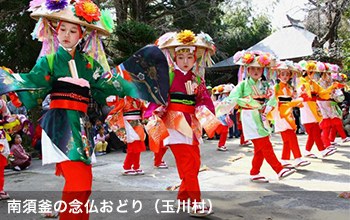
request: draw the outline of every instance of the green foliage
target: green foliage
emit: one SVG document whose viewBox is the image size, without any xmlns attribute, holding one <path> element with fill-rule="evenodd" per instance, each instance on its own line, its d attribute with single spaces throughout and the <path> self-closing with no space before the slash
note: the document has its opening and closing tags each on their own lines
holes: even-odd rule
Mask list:
<svg viewBox="0 0 350 220">
<path fill-rule="evenodd" d="M 267 16 L 259 14 L 257 15 L 252 15 L 252 7 L 238 7 L 226 13 L 223 17 L 223 25 L 216 41 L 217 46 L 222 51 L 218 55 L 219 60 L 232 56 L 235 52 L 240 50 L 249 48 L 258 42 L 271 34 L 271 25 L 269 20 Z"/>
<path fill-rule="evenodd" d="M 1 23 L 0 21 L 0 64 L 8 67 L 12 69 L 16 72 L 20 71 L 22 72 L 30 70 L 34 65 L 40 50 L 40 43 L 31 39 L 31 33 L 34 28 L 35 24 L 34 20 L 30 18 L 29 14 L 26 10 L 28 7 L 28 0 L 17 0 L 15 1 L 7 0 L 5 1 L 1 1 L 0 6 L 1 9 L 0 14 Z"/>
<path fill-rule="evenodd" d="M 117 40 L 113 41 L 111 45 L 112 49 L 118 51 L 118 57 L 114 57 L 113 63 L 118 64 L 122 62 L 132 55 L 135 52 L 144 46 L 148 44 L 154 43 L 158 36 L 156 30 L 147 24 L 131 20 L 117 26 L 114 33 Z"/>
</svg>

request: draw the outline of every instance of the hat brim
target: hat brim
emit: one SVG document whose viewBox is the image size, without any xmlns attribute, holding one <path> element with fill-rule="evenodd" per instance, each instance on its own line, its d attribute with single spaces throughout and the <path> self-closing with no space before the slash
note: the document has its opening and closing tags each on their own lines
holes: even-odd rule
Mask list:
<svg viewBox="0 0 350 220">
<path fill-rule="evenodd" d="M 87 30 L 88 31 L 97 30 L 98 35 L 109 36 L 110 34 L 110 32 L 109 32 L 104 28 L 103 27 L 100 21 L 99 21 L 95 23 L 89 23 L 80 19 L 74 15 L 73 8 L 73 6 L 69 5 L 63 10 L 56 12 L 49 13 L 49 12 L 41 7 L 37 9 L 33 12 L 30 15 L 32 19 L 38 20 L 42 17 L 47 19 L 53 22 L 64 21 L 71 23 L 78 24 L 84 26 Z"/>
<path fill-rule="evenodd" d="M 189 44 L 184 44 L 180 42 L 176 39 L 176 35 L 175 34 L 172 38 L 160 45 L 159 46 L 160 49 L 169 49 L 170 52 L 173 57 L 175 56 L 175 48 L 181 46 L 192 46 L 196 47 L 196 57 L 198 58 L 202 57 L 205 51 L 208 50 L 210 53 L 210 55 L 213 55 L 215 52 L 213 45 L 210 44 L 205 42 L 200 38 L 196 37 L 196 42 Z"/>
</svg>

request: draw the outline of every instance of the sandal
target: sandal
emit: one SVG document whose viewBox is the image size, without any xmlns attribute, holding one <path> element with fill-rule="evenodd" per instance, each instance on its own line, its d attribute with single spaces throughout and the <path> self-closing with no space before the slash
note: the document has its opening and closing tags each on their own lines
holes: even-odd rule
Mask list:
<svg viewBox="0 0 350 220">
<path fill-rule="evenodd" d="M 218 147 L 217 150 L 220 151 L 227 151 L 228 149 L 224 146 L 220 146 L 222 147 Z"/>
<path fill-rule="evenodd" d="M 295 167 L 291 164 L 289 163 L 288 163 L 284 164 L 282 164 L 283 168 L 288 168 L 291 169 Z"/>
<path fill-rule="evenodd" d="M 53 211 L 54 212 L 47 213 L 43 213 L 40 215 L 44 218 L 58 218 L 59 214 L 59 212 Z"/>
<path fill-rule="evenodd" d="M 326 153 L 322 153 L 323 157 L 325 157 L 333 155 L 335 152 L 336 154 L 336 150 L 334 149 L 328 149 L 324 150 L 325 152 Z"/>
<path fill-rule="evenodd" d="M 283 168 L 278 174 L 278 176 L 280 180 L 285 178 L 296 172 L 296 171 L 295 169 L 291 169 Z"/>
<path fill-rule="evenodd" d="M 0 200 L 5 200 L 10 199 L 10 197 L 8 193 L 4 191 L 1 191 L 0 194 Z"/>
<path fill-rule="evenodd" d="M 313 159 L 317 159 L 318 158 L 315 154 L 311 153 L 308 154 L 304 156 L 306 157 L 313 158 Z"/>
<path fill-rule="evenodd" d="M 296 167 L 303 167 L 311 164 L 311 162 L 304 160 L 305 161 L 300 161 L 299 163 L 294 166 Z"/>
<path fill-rule="evenodd" d="M 250 178 L 251 182 L 262 183 L 269 183 L 269 180 L 263 176 L 254 176 L 256 177 L 252 177 Z"/>
<path fill-rule="evenodd" d="M 208 216 L 214 213 L 212 209 L 206 206 L 201 205 L 197 205 L 192 207 L 190 212 L 189 215 L 195 217 L 203 217 Z"/>
</svg>

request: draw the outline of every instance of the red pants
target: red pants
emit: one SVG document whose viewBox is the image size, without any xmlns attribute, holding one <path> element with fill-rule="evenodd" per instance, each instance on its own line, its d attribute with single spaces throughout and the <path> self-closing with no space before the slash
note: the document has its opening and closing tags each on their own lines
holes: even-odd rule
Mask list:
<svg viewBox="0 0 350 220">
<path fill-rule="evenodd" d="M 145 141 L 135 141 L 131 143 L 127 143 L 127 154 L 125 159 L 124 162 L 123 168 L 126 170 L 132 169 L 136 170 L 140 168 L 140 155 L 143 150 L 144 152 L 146 148 L 144 142 Z"/>
<path fill-rule="evenodd" d="M 282 160 L 289 160 L 290 158 L 290 152 L 292 152 L 294 156 L 294 158 L 299 158 L 302 156 L 300 150 L 297 137 L 295 131 L 291 129 L 289 129 L 280 133 L 283 141 L 282 158 Z"/>
<path fill-rule="evenodd" d="M 332 121 L 332 125 L 330 134 L 329 138 L 331 142 L 335 142 L 334 141 L 336 137 L 336 133 L 338 132 L 338 133 L 342 139 L 345 139 L 347 136 L 343 128 L 343 124 L 341 119 L 339 118 L 335 118 L 331 119 Z"/>
<path fill-rule="evenodd" d="M 4 171 L 5 167 L 4 166 L 0 166 L 0 191 L 3 191 L 4 189 L 4 182 L 5 180 L 4 175 Z"/>
<path fill-rule="evenodd" d="M 228 126 L 223 126 L 223 128 L 221 130 L 220 137 L 218 145 L 218 147 L 226 146 L 225 145 L 227 139 L 228 131 Z"/>
<path fill-rule="evenodd" d="M 244 135 L 243 130 L 239 130 L 240 132 L 240 145 L 246 144 L 245 143 L 246 141 Z"/>
<path fill-rule="evenodd" d="M 7 164 L 7 158 L 1 154 L 0 155 L 0 191 L 3 191 L 5 178 L 4 175 L 4 171 L 5 167 Z"/>
<path fill-rule="evenodd" d="M 200 188 L 198 179 L 198 175 L 201 163 L 200 158 L 200 154 L 199 145 L 175 144 L 173 145 L 169 145 L 174 155 L 179 175 L 179 176 L 182 181 L 179 190 L 177 198 L 178 200 L 183 201 L 190 199 L 192 202 L 201 200 Z"/>
<path fill-rule="evenodd" d="M 87 165 L 82 162 L 70 161 L 67 161 L 56 164 L 56 174 L 61 175 L 65 178 L 65 183 L 62 195 L 62 201 L 64 201 L 67 207 L 61 206 L 60 220 L 89 220 L 89 214 L 87 209 L 85 205 L 87 202 L 91 193 L 92 183 L 92 169 L 91 165 Z M 82 203 L 81 207 L 82 213 L 77 214 L 68 212 L 74 207 L 69 205 L 75 199 Z"/>
<path fill-rule="evenodd" d="M 268 136 L 260 138 L 250 140 L 253 142 L 254 146 L 254 156 L 252 162 L 252 168 L 250 172 L 250 175 L 256 175 L 260 173 L 260 169 L 263 163 L 264 159 L 268 162 L 275 172 L 278 173 L 284 168 L 278 160 L 273 150 L 273 149 L 272 145 Z"/>
<path fill-rule="evenodd" d="M 166 152 L 168 148 L 163 146 L 163 145 L 162 143 L 159 149 L 159 152 L 158 153 L 154 153 L 154 166 L 159 166 L 163 161 L 163 157 Z"/>
<path fill-rule="evenodd" d="M 319 151 L 321 151 L 325 149 L 324 144 L 321 138 L 321 131 L 318 123 L 314 122 L 316 123 L 310 123 L 304 124 L 305 129 L 307 134 L 308 134 L 308 137 L 306 145 L 306 149 L 307 151 L 311 151 L 313 144 L 316 143 L 316 145 Z"/>
<path fill-rule="evenodd" d="M 321 136 L 323 143 L 325 147 L 329 147 L 331 145 L 330 140 L 330 135 L 332 124 L 331 119 L 329 118 L 324 118 L 319 125 L 319 128 L 320 126 L 322 133 L 321 131 Z"/>
<path fill-rule="evenodd" d="M 132 168 L 136 170 L 140 168 L 140 154 L 142 153 L 138 152 L 140 153 L 131 153 L 127 152 L 126 159 L 125 157 L 123 168 L 126 170 L 132 169 Z"/>
</svg>

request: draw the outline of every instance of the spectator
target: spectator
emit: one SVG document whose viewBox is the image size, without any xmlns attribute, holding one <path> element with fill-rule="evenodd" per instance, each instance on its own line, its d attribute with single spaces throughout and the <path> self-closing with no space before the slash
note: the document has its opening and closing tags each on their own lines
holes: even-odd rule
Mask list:
<svg viewBox="0 0 350 220">
<path fill-rule="evenodd" d="M 350 120 L 349 107 L 344 107 L 342 108 L 343 116 L 343 127 L 347 134 L 348 137 L 350 133 Z"/>
<path fill-rule="evenodd" d="M 11 162 L 14 167 L 14 170 L 19 171 L 26 169 L 30 166 L 31 162 L 31 157 L 24 149 L 22 145 L 22 139 L 20 135 L 19 134 L 15 134 L 13 139 L 13 143 L 11 146 L 11 152 L 13 153 L 14 157 L 14 161 Z"/>
<path fill-rule="evenodd" d="M 106 153 L 107 146 L 108 144 L 106 140 L 106 136 L 105 131 L 103 126 L 100 126 L 98 129 L 98 134 L 94 137 L 94 141 L 95 145 L 96 156 L 105 155 Z"/>
</svg>

